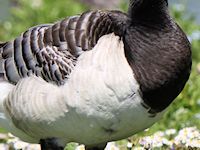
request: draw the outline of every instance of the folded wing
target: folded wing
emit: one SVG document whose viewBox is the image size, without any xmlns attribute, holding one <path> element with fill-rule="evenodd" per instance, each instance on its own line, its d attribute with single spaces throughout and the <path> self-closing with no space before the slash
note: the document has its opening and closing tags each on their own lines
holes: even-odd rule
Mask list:
<svg viewBox="0 0 200 150">
<path fill-rule="evenodd" d="M 57 84 L 57 85 L 61 85 L 65 83 L 76 64 L 77 59 L 84 51 L 91 50 L 96 44 L 99 38 L 104 35 L 113 32 L 116 28 L 116 24 L 114 21 L 115 18 L 123 18 L 125 21 L 127 17 L 122 13 L 115 11 L 103 11 L 89 11 L 79 16 L 70 17 L 58 22 L 54 24 L 47 24 L 34 27 L 21 34 L 18 38 L 1 45 L 0 52 L 1 52 L 0 71 L 3 75 L 5 79 L 14 84 L 15 84 L 22 78 L 33 74 L 41 77 L 45 80 L 49 82 L 53 82 Z"/>
</svg>

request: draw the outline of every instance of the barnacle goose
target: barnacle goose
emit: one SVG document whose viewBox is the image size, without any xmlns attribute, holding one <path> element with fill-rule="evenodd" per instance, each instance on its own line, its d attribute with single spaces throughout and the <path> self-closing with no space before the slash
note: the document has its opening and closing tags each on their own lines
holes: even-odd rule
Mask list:
<svg viewBox="0 0 200 150">
<path fill-rule="evenodd" d="M 0 125 L 23 140 L 32 143 L 40 143 L 42 150 L 63 150 L 65 145 L 70 142 L 75 142 L 85 144 L 87 149 L 103 149 L 107 142 L 126 138 L 134 134 L 147 128 L 160 119 L 165 110 L 183 89 L 185 84 L 189 77 L 191 66 L 191 54 L 190 45 L 185 34 L 169 15 L 167 0 L 130 0 L 130 6 L 127 14 L 117 11 L 89 11 L 84 13 L 79 16 L 70 17 L 53 24 L 45 24 L 30 28 L 15 39 L 1 44 L 0 53 Z"/>
</svg>

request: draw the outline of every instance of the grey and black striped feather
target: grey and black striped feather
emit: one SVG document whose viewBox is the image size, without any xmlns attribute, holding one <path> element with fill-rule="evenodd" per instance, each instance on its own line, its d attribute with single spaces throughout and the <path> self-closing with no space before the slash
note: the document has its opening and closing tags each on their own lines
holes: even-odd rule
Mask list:
<svg viewBox="0 0 200 150">
<path fill-rule="evenodd" d="M 77 59 L 84 51 L 91 50 L 96 44 L 99 38 L 104 35 L 115 31 L 118 25 L 116 18 L 120 18 L 122 20 L 126 20 L 127 16 L 124 14 L 117 11 L 88 11 L 79 16 L 70 17 L 58 22 L 54 24 L 46 24 L 33 27 L 29 29 L 14 40 L 0 45 L 1 58 L 0 65 L 1 65 L 0 70 L 5 79 L 14 84 L 16 84 L 21 78 L 35 74 L 36 76 L 40 76 L 44 79 L 49 82 L 53 82 L 61 86 L 69 76 L 73 69 L 76 64 Z"/>
</svg>

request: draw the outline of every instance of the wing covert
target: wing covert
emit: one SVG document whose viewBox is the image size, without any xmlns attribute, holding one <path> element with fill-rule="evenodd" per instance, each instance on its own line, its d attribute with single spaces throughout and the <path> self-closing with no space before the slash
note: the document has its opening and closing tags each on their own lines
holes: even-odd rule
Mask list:
<svg viewBox="0 0 200 150">
<path fill-rule="evenodd" d="M 124 24 L 122 22 L 127 20 L 127 16 L 121 12 L 115 11 L 88 11 L 79 16 L 75 16 L 64 19 L 54 24 L 49 24 L 33 27 L 28 30 L 12 41 L 10 41 L 5 44 L 3 44 L 0 50 L 2 56 L 0 64 L 0 71 L 4 73 L 4 78 L 14 84 L 16 84 L 21 78 L 35 74 L 36 76 L 40 76 L 45 80 L 49 82 L 53 82 L 61 86 L 67 80 L 69 76 L 76 64 L 77 59 L 84 51 L 91 50 L 96 44 L 99 38 L 104 35 L 115 31 L 118 26 L 120 29 L 119 23 Z M 119 21 L 115 18 L 124 18 Z"/>
</svg>

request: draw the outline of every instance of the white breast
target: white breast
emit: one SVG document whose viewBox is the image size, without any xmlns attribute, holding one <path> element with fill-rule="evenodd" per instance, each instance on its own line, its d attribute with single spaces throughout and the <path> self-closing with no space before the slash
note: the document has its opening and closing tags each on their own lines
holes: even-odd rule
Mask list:
<svg viewBox="0 0 200 150">
<path fill-rule="evenodd" d="M 93 50 L 85 52 L 79 57 L 77 65 L 64 86 L 60 87 L 55 86 L 50 83 L 47 83 L 36 77 L 31 77 L 23 79 L 12 93 L 10 97 L 16 100 L 10 103 L 15 107 L 10 108 L 13 113 L 8 119 L 14 118 L 17 120 L 21 120 L 19 127 L 24 135 L 16 133 L 19 137 L 20 135 L 23 140 L 27 140 L 31 139 L 30 142 L 34 142 L 42 138 L 56 137 L 61 141 L 65 143 L 73 141 L 88 145 L 92 145 L 102 143 L 127 137 L 148 127 L 160 118 L 161 114 L 157 114 L 155 118 L 149 117 L 148 111 L 141 104 L 142 100 L 139 94 L 139 86 L 127 61 L 124 52 L 124 46 L 122 40 L 113 34 L 102 36 Z M 26 133 L 29 139 L 26 139 Z"/>
<path fill-rule="evenodd" d="M 142 100 L 139 94 L 139 86 L 136 80 L 135 80 L 133 72 L 128 63 L 124 53 L 124 46 L 122 40 L 120 40 L 118 36 L 111 34 L 101 38 L 98 43 L 92 51 L 89 51 L 81 55 L 75 69 L 71 75 L 69 82 L 65 85 L 64 90 L 67 101 L 68 108 L 71 112 L 69 117 L 71 122 L 73 122 L 73 126 L 69 123 L 70 133 L 66 133 L 78 141 L 78 142 L 88 144 L 101 143 L 107 140 L 115 140 L 127 137 L 148 127 L 160 118 L 159 114 L 154 118 L 150 118 L 145 108 L 141 104 Z"/>
</svg>

